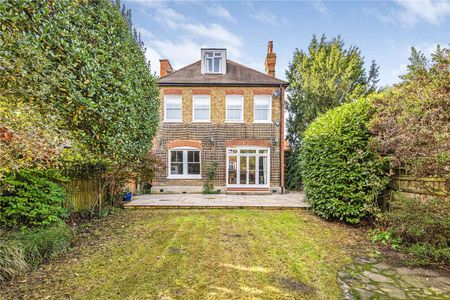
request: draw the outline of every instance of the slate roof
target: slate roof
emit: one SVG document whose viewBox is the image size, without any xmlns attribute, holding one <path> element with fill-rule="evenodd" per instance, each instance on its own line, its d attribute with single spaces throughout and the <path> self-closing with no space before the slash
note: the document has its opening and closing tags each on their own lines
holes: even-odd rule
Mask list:
<svg viewBox="0 0 450 300">
<path fill-rule="evenodd" d="M 288 85 L 288 82 L 269 76 L 263 73 L 247 67 L 227 59 L 226 74 L 201 74 L 201 60 L 175 71 L 159 79 L 159 84 L 162 86 L 219 86 L 280 86 L 281 83 L 284 86 Z"/>
</svg>

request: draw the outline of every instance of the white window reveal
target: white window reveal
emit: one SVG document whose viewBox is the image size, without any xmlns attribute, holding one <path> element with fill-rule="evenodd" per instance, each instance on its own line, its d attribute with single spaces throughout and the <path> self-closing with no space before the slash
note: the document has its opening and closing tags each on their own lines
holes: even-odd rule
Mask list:
<svg viewBox="0 0 450 300">
<path fill-rule="evenodd" d="M 164 98 L 164 121 L 167 122 L 182 122 L 182 96 L 180 95 L 165 95 Z"/>
<path fill-rule="evenodd" d="M 201 50 L 202 57 L 201 64 L 202 74 L 226 74 L 226 49 L 205 49 Z"/>
<path fill-rule="evenodd" d="M 226 121 L 229 122 L 243 122 L 243 96 L 241 95 L 227 95 L 226 98 Z"/>
<path fill-rule="evenodd" d="M 177 148 L 169 150 L 169 179 L 201 179 L 200 171 L 201 169 L 200 154 L 200 150 L 192 148 Z"/>
<path fill-rule="evenodd" d="M 257 123 L 268 123 L 272 121 L 271 114 L 272 100 L 272 96 L 270 95 L 258 95 L 254 96 L 254 122 Z"/>
<path fill-rule="evenodd" d="M 210 122 L 210 96 L 208 95 L 194 95 L 193 98 L 193 116 L 192 121 L 195 122 Z"/>
</svg>

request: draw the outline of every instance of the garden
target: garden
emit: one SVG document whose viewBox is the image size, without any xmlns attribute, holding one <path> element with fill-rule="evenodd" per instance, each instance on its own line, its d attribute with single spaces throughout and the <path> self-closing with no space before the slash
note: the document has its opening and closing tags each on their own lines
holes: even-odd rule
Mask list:
<svg viewBox="0 0 450 300">
<path fill-rule="evenodd" d="M 296 50 L 288 69 L 287 124 L 286 183 L 289 190 L 304 190 L 310 211 L 218 210 L 122 210 L 122 198 L 129 184 L 150 182 L 160 166 L 151 149 L 159 118 L 159 101 L 157 81 L 145 56 L 145 46 L 133 25 L 130 11 L 117 1 L 7 1 L 0 2 L 1 31 L 0 52 L 0 295 L 7 298 L 90 298 L 101 299 L 124 298 L 276 298 L 339 299 L 346 285 L 374 269 L 374 278 L 385 280 L 382 284 L 402 281 L 378 260 L 397 262 L 396 268 L 419 267 L 436 280 L 447 281 L 450 261 L 450 50 L 438 47 L 430 59 L 412 47 L 409 67 L 399 84 L 382 88 L 378 86 L 378 68 L 374 61 L 367 71 L 360 50 L 353 46 L 346 48 L 341 38 L 313 37 L 307 50 Z M 73 187 L 77 182 L 90 182 L 96 187 L 86 208 L 74 202 Z M 439 296 L 429 288 L 411 291 L 411 297 Z M 204 188 L 206 194 L 211 192 L 215 169 L 212 165 Z M 339 275 L 352 264 L 350 275 Z M 406 188 L 404 181 L 413 182 Z"/>
</svg>

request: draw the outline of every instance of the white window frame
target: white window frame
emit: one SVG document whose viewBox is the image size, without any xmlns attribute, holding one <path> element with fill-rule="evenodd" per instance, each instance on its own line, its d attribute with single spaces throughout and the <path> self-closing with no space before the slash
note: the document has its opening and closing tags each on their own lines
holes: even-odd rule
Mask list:
<svg viewBox="0 0 450 300">
<path fill-rule="evenodd" d="M 271 177 L 270 176 L 270 148 L 268 147 L 237 146 L 239 147 L 226 147 L 226 187 L 249 188 L 270 188 Z M 267 157 L 267 162 L 266 182 L 265 184 L 242 184 L 238 183 L 240 178 L 240 158 L 245 155 L 246 157 L 252 156 L 261 157 Z M 229 184 L 229 156 L 236 156 L 237 158 L 236 162 L 237 166 L 236 175 L 237 180 L 237 184 Z M 255 164 L 255 173 L 258 177 L 259 173 L 259 164 L 258 159 Z M 256 153 L 241 153 L 241 150 L 257 150 Z M 228 150 L 233 149 L 237 150 L 237 153 L 230 154 Z M 268 152 L 263 154 L 258 152 L 261 150 L 265 150 Z M 249 180 L 249 176 L 247 172 L 246 182 L 250 181 Z M 248 170 L 249 160 L 247 157 L 247 170 Z"/>
<path fill-rule="evenodd" d="M 226 114 L 226 121 L 224 122 L 231 123 L 244 123 L 244 99 L 243 95 L 226 95 L 226 106 L 225 110 Z M 240 100 L 241 104 L 241 115 L 239 120 L 230 120 L 228 117 L 228 108 L 229 100 L 233 100 L 237 99 Z"/>
<path fill-rule="evenodd" d="M 195 95 L 193 96 L 192 107 L 192 122 L 201 122 L 206 123 L 211 122 L 211 102 L 210 95 Z M 209 111 L 208 118 L 207 120 L 201 120 L 195 119 L 195 104 L 196 100 L 203 100 L 206 99 L 208 100 Z"/>
<path fill-rule="evenodd" d="M 200 149 L 192 147 L 176 147 L 168 150 L 168 168 L 167 175 L 168 173 L 167 179 L 202 179 L 201 173 L 202 171 L 202 153 Z M 171 174 L 171 151 L 183 151 L 183 174 Z M 200 174 L 188 174 L 188 156 L 187 152 L 192 150 L 197 151 L 199 152 L 200 168 Z"/>
<path fill-rule="evenodd" d="M 182 95 L 164 95 L 164 122 L 180 123 L 183 122 L 183 106 Z M 166 106 L 167 100 L 179 100 L 181 103 L 181 118 L 179 119 L 168 119 L 167 116 L 167 108 Z"/>
<path fill-rule="evenodd" d="M 256 123 L 272 123 L 272 95 L 255 95 L 254 97 L 254 101 L 253 122 Z M 256 115 L 256 103 L 258 100 L 262 100 L 267 101 L 267 99 L 269 104 L 268 113 L 268 119 L 266 120 L 257 120 L 255 119 Z"/>
<path fill-rule="evenodd" d="M 226 49 L 210 48 L 205 48 L 201 49 L 201 70 L 202 74 L 226 74 L 226 63 L 227 59 L 226 54 Z M 211 71 L 207 69 L 206 56 L 207 52 L 212 54 L 212 67 Z M 221 60 L 219 65 L 219 69 L 218 71 L 214 71 L 214 58 L 220 56 Z"/>
</svg>

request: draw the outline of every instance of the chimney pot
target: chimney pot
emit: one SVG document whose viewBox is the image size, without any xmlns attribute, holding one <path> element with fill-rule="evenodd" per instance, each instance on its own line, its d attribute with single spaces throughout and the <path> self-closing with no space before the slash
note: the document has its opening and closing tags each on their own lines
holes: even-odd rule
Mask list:
<svg viewBox="0 0 450 300">
<path fill-rule="evenodd" d="M 269 41 L 268 44 L 267 49 L 267 53 L 265 61 L 265 68 L 266 74 L 272 77 L 275 77 L 276 56 L 276 55 L 277 54 L 273 53 L 273 41 Z"/>
<path fill-rule="evenodd" d="M 160 59 L 160 77 L 163 77 L 169 74 L 173 71 L 173 69 L 171 65 L 169 60 L 167 59 Z"/>
</svg>

